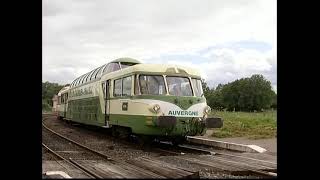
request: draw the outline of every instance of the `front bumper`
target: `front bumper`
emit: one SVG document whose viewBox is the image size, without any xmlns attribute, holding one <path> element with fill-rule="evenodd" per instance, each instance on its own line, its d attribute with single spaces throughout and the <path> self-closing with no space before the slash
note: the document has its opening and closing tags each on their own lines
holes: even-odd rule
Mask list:
<svg viewBox="0 0 320 180">
<path fill-rule="evenodd" d="M 177 122 L 178 121 L 176 117 L 172 116 L 161 116 L 156 119 L 156 125 L 159 127 L 169 127 L 176 126 Z M 212 118 L 207 118 L 203 121 L 199 121 L 200 124 L 204 123 L 204 124 L 206 128 L 221 128 L 223 126 L 223 122 L 222 118 L 216 117 L 210 117 Z"/>
<path fill-rule="evenodd" d="M 176 125 L 177 123 L 177 118 L 173 116 L 159 116 L 156 120 L 156 125 L 159 127 L 171 127 Z"/>
<path fill-rule="evenodd" d="M 206 118 L 205 120 L 205 124 L 206 128 L 221 128 L 223 126 L 223 122 L 222 118 L 217 117 L 214 117 L 210 118 Z"/>
</svg>

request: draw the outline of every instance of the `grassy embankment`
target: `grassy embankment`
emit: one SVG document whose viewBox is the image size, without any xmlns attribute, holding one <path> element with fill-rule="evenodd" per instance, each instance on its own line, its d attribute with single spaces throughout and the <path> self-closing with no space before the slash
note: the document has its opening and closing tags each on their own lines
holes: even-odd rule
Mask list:
<svg viewBox="0 0 320 180">
<path fill-rule="evenodd" d="M 240 112 L 227 112 L 217 111 L 212 113 L 215 116 L 222 117 L 224 121 L 223 127 L 220 129 L 214 129 L 212 136 L 220 138 L 229 137 L 247 137 L 251 139 L 273 138 L 277 136 L 277 114 L 276 116 L 277 111 L 269 111 L 256 113 Z"/>
</svg>

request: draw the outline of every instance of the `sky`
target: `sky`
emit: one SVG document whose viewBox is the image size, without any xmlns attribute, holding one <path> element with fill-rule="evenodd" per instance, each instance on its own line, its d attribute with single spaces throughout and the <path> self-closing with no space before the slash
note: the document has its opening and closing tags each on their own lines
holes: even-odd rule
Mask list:
<svg viewBox="0 0 320 180">
<path fill-rule="evenodd" d="M 210 87 L 216 87 L 219 83 L 224 84 L 242 78 L 249 77 L 254 74 L 261 74 L 271 82 L 273 90 L 277 91 L 277 0 L 141 0 L 137 1 L 131 0 L 43 0 L 42 11 L 42 47 L 43 51 L 42 70 L 42 80 L 62 84 L 71 83 L 75 78 L 117 58 L 126 57 L 137 59 L 143 63 L 168 64 L 175 64 L 199 69 L 202 76 Z"/>
</svg>

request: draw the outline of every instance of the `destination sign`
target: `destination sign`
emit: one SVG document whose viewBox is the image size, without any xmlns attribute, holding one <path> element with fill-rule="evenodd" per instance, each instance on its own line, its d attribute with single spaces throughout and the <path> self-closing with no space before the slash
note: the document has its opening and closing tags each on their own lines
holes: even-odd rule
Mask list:
<svg viewBox="0 0 320 180">
<path fill-rule="evenodd" d="M 180 110 L 182 111 L 178 110 L 173 111 L 169 110 L 168 115 L 177 116 L 198 116 L 198 111 L 194 111 Z"/>
</svg>

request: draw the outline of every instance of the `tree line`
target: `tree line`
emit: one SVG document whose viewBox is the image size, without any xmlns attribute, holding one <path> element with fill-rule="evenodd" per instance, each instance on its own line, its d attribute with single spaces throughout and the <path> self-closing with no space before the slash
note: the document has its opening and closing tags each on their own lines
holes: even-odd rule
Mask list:
<svg viewBox="0 0 320 180">
<path fill-rule="evenodd" d="M 42 109 L 45 110 L 51 110 L 51 108 L 53 104 L 52 99 L 54 95 L 58 94 L 58 92 L 66 85 L 60 85 L 57 83 L 51 83 L 47 81 L 47 82 L 42 83 Z"/>
<path fill-rule="evenodd" d="M 202 84 L 203 88 L 204 94 L 207 100 L 207 103 L 211 108 L 219 110 L 236 111 L 260 111 L 271 108 L 276 109 L 277 107 L 277 94 L 272 90 L 271 86 L 271 82 L 265 79 L 262 75 L 257 74 L 252 76 L 249 78 L 242 78 L 226 84 L 220 84 L 215 88 L 209 88 L 204 79 Z M 53 96 L 59 92 L 65 85 L 60 85 L 57 83 L 51 83 L 47 81 L 47 82 L 42 83 L 42 108 L 45 110 L 50 110 L 53 104 L 52 100 Z"/>
<path fill-rule="evenodd" d="M 207 103 L 211 108 L 219 110 L 236 111 L 262 111 L 266 109 L 277 109 L 277 94 L 273 91 L 271 86 L 271 82 L 267 80 L 261 75 L 256 74 L 248 78 L 242 78 L 226 84 L 220 84 L 215 88 L 210 89 L 204 79 L 202 86 L 203 86 L 204 94 L 207 100 Z"/>
</svg>

